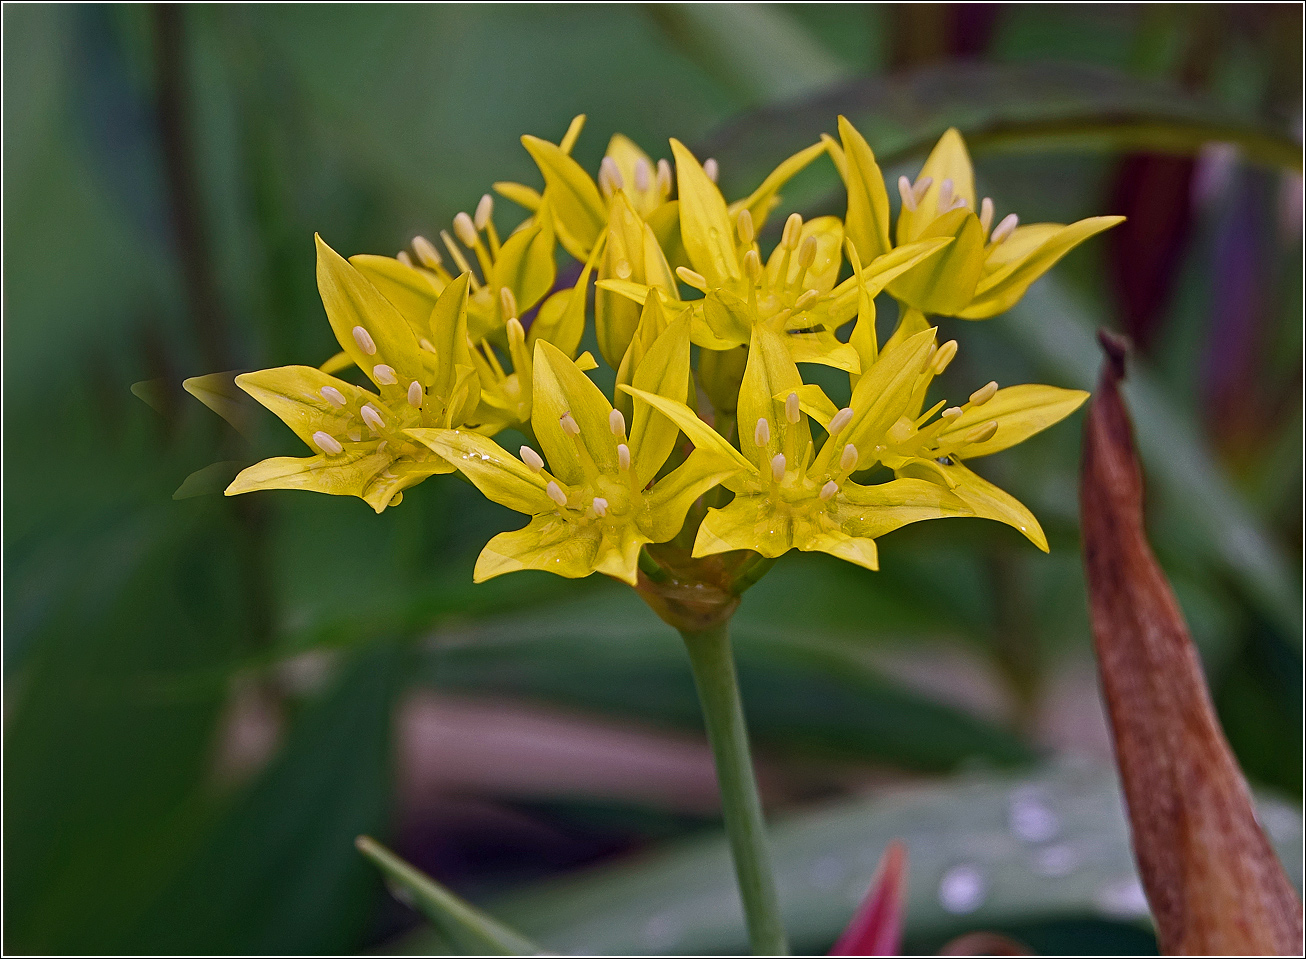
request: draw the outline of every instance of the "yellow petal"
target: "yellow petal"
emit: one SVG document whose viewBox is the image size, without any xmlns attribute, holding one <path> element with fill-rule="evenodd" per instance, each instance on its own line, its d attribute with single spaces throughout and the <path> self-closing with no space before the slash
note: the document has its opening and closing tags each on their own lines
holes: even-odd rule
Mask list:
<svg viewBox="0 0 1306 959">
<path fill-rule="evenodd" d="M 1013 497 L 960 464 L 930 464 L 938 468 L 953 486 L 953 492 L 973 511 L 974 515 L 1004 523 L 1020 531 L 1035 545 L 1045 553 L 1049 551 L 1046 537 L 1037 520 L 1027 508 Z M 896 470 L 897 475 L 937 481 L 937 475 L 934 469 L 922 469 L 919 464 L 913 463 Z"/>
<path fill-rule="evenodd" d="M 587 289 L 600 248 L 596 246 L 572 289 L 558 291 L 545 301 L 532 324 L 527 336 L 527 346 L 533 351 L 537 341 L 543 340 L 552 344 L 568 357 L 575 357 L 584 333 Z"/>
<path fill-rule="evenodd" d="M 234 379 L 237 386 L 279 417 L 302 440 L 316 451 L 313 434 L 322 430 L 347 446 L 348 430 L 359 427 L 358 411 L 363 404 L 370 403 L 379 409 L 388 423 L 394 421 L 394 415 L 385 403 L 370 392 L 311 367 L 289 366 L 241 374 Z M 338 392 L 346 401 L 345 407 L 337 407 L 321 392 L 324 387 Z"/>
<path fill-rule="evenodd" d="M 288 457 L 275 457 L 260 462 L 242 471 L 225 491 L 228 496 L 259 490 L 288 489 L 306 490 L 336 495 L 353 495 L 361 498 L 369 483 L 390 465 L 392 456 L 359 450 L 334 456 L 318 455 L 304 458 Z"/>
<path fill-rule="evenodd" d="M 711 348 L 721 349 L 747 344 L 751 337 L 754 313 L 747 301 L 729 291 L 717 289 L 711 291 L 702 299 L 702 313 L 704 322 L 714 343 Z"/>
<path fill-rule="evenodd" d="M 653 344 L 635 370 L 633 386 L 643 391 L 659 395 L 683 404 L 687 401 L 690 371 L 690 318 L 687 314 L 670 323 Z M 633 464 L 640 486 L 644 486 L 654 478 L 673 450 L 680 428 L 663 413 L 644 403 L 635 403 L 628 442 Z"/>
<path fill-rule="evenodd" d="M 615 279 L 655 286 L 674 296 L 676 288 L 675 280 L 651 230 L 638 215 L 623 192 L 619 191 L 613 195 L 608 226 L 608 238 L 599 267 L 599 280 Z M 618 366 L 630 342 L 640 315 L 639 305 L 622 295 L 600 287 L 595 294 L 595 327 L 600 350 L 613 368 Z"/>
<path fill-rule="evenodd" d="M 645 297 L 636 328 L 617 368 L 616 384 L 633 384 L 635 372 L 653 344 L 669 324 L 670 320 L 659 296 Z M 629 420 L 633 415 L 633 402 L 629 394 L 616 390 L 614 397 L 614 405 Z"/>
<path fill-rule="evenodd" d="M 847 343 L 857 352 L 861 369 L 869 369 L 877 357 L 879 352 L 876 327 L 876 310 L 874 296 L 867 287 L 860 257 L 853 242 L 849 240 L 846 244 L 853 271 L 853 279 L 858 285 L 858 298 L 857 319 Z"/>
<path fill-rule="evenodd" d="M 594 563 L 602 540 L 602 533 L 598 525 L 569 523 L 555 514 L 536 515 L 524 529 L 499 534 L 491 539 L 479 556 L 474 571 L 474 581 L 479 583 L 499 575 L 525 569 L 538 569 L 568 578 L 580 578 L 590 575 L 595 569 Z"/>
<path fill-rule="evenodd" d="M 697 448 L 710 451 L 734 463 L 743 469 L 751 471 L 755 468 L 731 445 L 684 404 L 628 386 L 619 386 L 621 390 L 648 403 L 672 420 Z"/>
<path fill-rule="evenodd" d="M 461 471 L 487 498 L 516 511 L 530 515 L 553 510 L 555 505 L 545 492 L 549 478 L 542 472 L 536 473 L 489 438 L 470 431 L 420 428 L 405 431 Z"/>
<path fill-rule="evenodd" d="M 778 557 L 793 547 L 793 524 L 790 515 L 784 511 L 777 511 L 767 495 L 741 493 L 725 507 L 709 510 L 700 527 L 694 545 L 693 556 L 698 557 L 740 549 L 751 549 L 768 558 Z"/>
<path fill-rule="evenodd" d="M 602 535 L 594 560 L 594 571 L 605 574 L 633 586 L 637 585 L 637 572 L 639 551 L 645 543 L 651 541 L 629 522 L 610 526 L 602 525 Z"/>
<path fill-rule="evenodd" d="M 613 160 L 622 178 L 623 185 L 622 190 L 635 210 L 641 217 L 646 216 L 661 204 L 662 196 L 655 174 L 655 166 L 651 158 L 630 139 L 619 133 L 613 135 L 609 142 L 605 155 Z M 647 182 L 642 190 L 638 187 L 637 169 L 642 163 L 647 174 Z"/>
<path fill-rule="evenodd" d="M 558 146 L 530 135 L 522 137 L 522 143 L 535 161 L 546 182 L 546 196 L 559 225 L 559 239 L 574 257 L 583 261 L 587 258 L 606 224 L 606 207 L 597 187 L 580 165 Z"/>
<path fill-rule="evenodd" d="M 735 227 L 729 217 L 725 201 L 716 185 L 710 180 L 694 155 L 675 138 L 670 140 L 675 160 L 679 193 L 679 213 L 682 239 L 693 268 L 707 279 L 710 286 L 722 286 L 741 275 L 735 243 L 736 238 Z"/>
<path fill-rule="evenodd" d="M 556 274 L 555 251 L 555 235 L 549 217 L 542 217 L 533 225 L 515 232 L 501 245 L 490 279 L 490 285 L 495 288 L 506 287 L 513 292 L 519 311 L 525 312 L 541 300 L 553 286 Z M 505 323 L 509 317 L 501 317 Z"/>
<path fill-rule="evenodd" d="M 905 478 L 869 486 L 845 483 L 835 501 L 838 505 L 835 515 L 842 529 L 851 536 L 876 538 L 906 525 L 924 520 L 973 515 L 973 511 L 960 496 L 951 492 L 948 488 L 923 479 Z"/>
<path fill-rule="evenodd" d="M 883 176 L 869 144 L 844 116 L 840 116 L 838 121 L 846 167 L 844 175 L 848 198 L 846 231 L 864 262 L 869 262 L 891 250 L 889 230 L 889 203 Z"/>
<path fill-rule="evenodd" d="M 983 319 L 1005 311 L 1015 304 L 1024 294 L 1029 286 L 1076 246 L 1091 237 L 1123 221 L 1123 216 L 1104 216 L 1086 219 L 1057 229 L 1032 251 L 983 278 L 978 284 L 972 301 L 967 308 L 956 314 L 967 319 Z M 1014 235 L 998 246 L 999 250 L 1016 239 Z"/>
<path fill-rule="evenodd" d="M 315 236 L 317 247 L 317 272 L 318 286 L 327 315 L 337 339 L 350 358 L 381 388 L 382 397 L 391 391 L 405 389 L 410 381 L 424 379 L 424 363 L 419 353 L 417 337 L 402 315 L 355 267 Z M 375 371 L 380 364 L 395 370 L 403 387 L 391 385 L 388 390 Z"/>
<path fill-rule="evenodd" d="M 1089 396 L 1088 392 L 1034 384 L 1025 384 L 998 390 L 990 400 L 982 405 L 968 409 L 937 437 L 940 445 L 946 444 L 954 449 L 957 455 L 965 459 L 988 455 L 1011 447 L 1063 419 L 1080 406 Z M 997 432 L 985 442 L 957 445 L 971 430 L 993 421 L 998 423 Z"/>
<path fill-rule="evenodd" d="M 850 405 L 854 412 L 849 424 L 834 443 L 826 443 L 816 457 L 812 470 L 826 470 L 848 443 L 854 444 L 859 453 L 859 468 L 868 468 L 876 459 L 875 448 L 883 443 L 885 432 L 903 413 L 911 401 L 916 380 L 930 357 L 934 336 L 933 329 L 928 329 L 895 346 L 887 346 L 871 369 L 863 374 L 852 394 Z"/>
<path fill-rule="evenodd" d="M 451 282 L 440 295 L 429 317 L 429 335 L 435 350 L 433 361 L 434 371 L 429 396 L 431 402 L 441 404 L 443 408 L 440 414 L 433 407 L 426 410 L 428 415 L 443 416 L 449 426 L 461 425 L 460 413 L 466 410 L 454 409 L 454 394 L 459 384 L 459 368 L 474 370 L 475 366 L 468 343 L 467 318 L 467 306 L 469 275 L 464 273 Z M 480 386 L 479 379 L 467 388 L 479 393 Z"/>
<path fill-rule="evenodd" d="M 832 367 L 855 375 L 860 373 L 862 369 L 860 358 L 855 348 L 850 344 L 840 342 L 832 331 L 822 329 L 812 332 L 787 334 L 784 339 L 794 363 L 812 363 Z"/>
<path fill-rule="evenodd" d="M 764 327 L 756 327 L 753 332 L 747 364 L 738 402 L 738 433 L 741 452 L 760 469 L 768 469 L 772 457 L 782 452 L 791 458 L 802 455 L 811 439 L 810 426 L 800 414 L 798 424 L 788 424 L 785 413 L 785 400 L 774 397 L 798 391 L 803 384 L 787 343 L 791 338 Z M 759 419 L 766 419 L 769 437 L 766 444 L 760 447 L 755 443 L 756 425 Z"/>
<path fill-rule="evenodd" d="M 956 315 L 970 304 L 983 268 L 984 234 L 978 218 L 967 209 L 957 209 L 938 217 L 923 230 L 918 239 L 950 236 L 955 240 L 936 256 L 929 257 L 888 285 L 889 292 L 898 299 L 927 314 Z"/>
<path fill-rule="evenodd" d="M 454 467 L 441 458 L 427 454 L 418 459 L 403 457 L 394 460 L 388 468 L 375 476 L 362 492 L 362 498 L 379 514 L 388 506 L 397 504 L 403 491 L 421 482 L 432 475 L 440 475 L 454 472 Z"/>
<path fill-rule="evenodd" d="M 353 366 L 354 364 L 352 360 L 346 352 L 340 351 L 334 355 L 317 368 L 324 373 L 333 374 L 340 372 Z"/>
<path fill-rule="evenodd" d="M 860 297 L 860 290 L 864 288 L 872 298 L 877 295 L 897 278 L 933 257 L 954 242 L 954 237 L 949 236 L 931 238 L 903 245 L 877 258 L 863 268 L 860 286 L 855 275 L 848 278 L 832 291 L 830 298 L 828 327 L 835 330 L 857 313 Z"/>
<path fill-rule="evenodd" d="M 610 431 L 609 418 L 612 408 L 602 393 L 571 359 L 545 340 L 537 340 L 534 347 L 532 428 L 555 475 L 570 485 L 579 485 L 585 474 L 578 446 L 584 449 L 599 470 L 616 470 L 618 439 Z M 560 420 L 564 414 L 570 414 L 580 428 L 580 435 L 573 438 L 563 430 Z"/>
<path fill-rule="evenodd" d="M 783 161 L 770 173 L 750 196 L 729 206 L 728 213 L 732 223 L 741 209 L 748 209 L 753 219 L 755 228 L 760 231 L 772 210 L 779 202 L 778 191 L 794 176 L 826 151 L 823 143 L 817 143 L 800 151 Z"/>
<path fill-rule="evenodd" d="M 820 530 L 806 536 L 798 547 L 805 551 L 821 551 L 873 571 L 878 571 L 878 552 L 874 539 L 854 537 L 826 530 Z"/>
<path fill-rule="evenodd" d="M 702 495 L 739 471 L 739 465 L 707 449 L 698 448 L 678 467 L 660 480 L 646 495 L 646 503 L 651 515 L 647 529 L 651 542 L 665 542 L 675 537 L 681 530 L 689 507 Z"/>
<path fill-rule="evenodd" d="M 501 196 L 523 207 L 533 213 L 538 210 L 542 202 L 541 194 L 529 186 L 509 181 L 503 181 L 492 184 L 493 189 Z"/>
<path fill-rule="evenodd" d="M 399 312 L 419 337 L 425 336 L 429 318 L 437 298 L 446 285 L 446 280 L 441 279 L 432 271 L 408 265 L 394 258 L 367 254 L 357 254 L 349 258 L 349 262 L 360 271 Z"/>
<path fill-rule="evenodd" d="M 824 216 L 804 221 L 800 235 L 799 248 L 810 237 L 814 237 L 817 243 L 815 259 L 803 278 L 801 289 L 805 291 L 813 289 L 824 295 L 833 289 L 842 263 L 843 225 L 838 217 Z M 784 248 L 778 245 L 768 260 L 766 267 L 766 273 L 771 286 L 791 287 L 799 282 L 800 263 L 797 256 L 791 254 L 786 258 Z M 781 265 L 787 259 L 787 274 L 783 279 L 780 275 Z"/>
<path fill-rule="evenodd" d="M 941 188 L 945 180 L 952 180 L 952 196 L 965 199 L 969 210 L 977 213 L 973 171 L 968 153 L 960 133 L 954 128 L 949 128 L 934 147 L 918 177 L 930 177 L 933 181 L 924 193 L 914 212 L 904 206 L 900 212 L 898 224 L 898 242 L 902 243 L 919 238 L 937 215 Z"/>
<path fill-rule="evenodd" d="M 801 409 L 810 417 L 826 428 L 836 414 L 838 410 L 818 384 L 804 384 L 794 392 L 798 393 Z M 789 392 L 782 392 L 773 398 L 780 402 L 784 402 Z"/>
</svg>

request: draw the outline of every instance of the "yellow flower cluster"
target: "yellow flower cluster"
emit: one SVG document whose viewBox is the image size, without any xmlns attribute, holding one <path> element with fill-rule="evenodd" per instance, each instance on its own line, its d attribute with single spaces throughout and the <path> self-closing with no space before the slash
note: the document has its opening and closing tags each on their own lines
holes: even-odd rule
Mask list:
<svg viewBox="0 0 1306 959">
<path fill-rule="evenodd" d="M 671 139 L 672 161 L 654 161 L 624 136 L 613 136 L 595 180 L 570 156 L 584 119 L 578 117 L 559 144 L 522 137 L 543 178 L 543 190 L 501 182 L 494 189 L 530 214 L 506 239 L 496 231 L 490 195 L 440 234 L 448 259 L 422 236 L 395 258 L 367 255 L 342 258 L 318 238 L 318 283 L 327 315 L 343 351 L 319 368 L 294 366 L 240 375 L 238 385 L 285 421 L 313 450 L 313 456 L 272 458 L 243 471 L 226 492 L 292 488 L 359 496 L 380 512 L 426 476 L 459 470 L 489 498 L 531 517 L 525 528 L 493 537 L 477 561 L 476 581 L 526 567 L 578 578 L 599 571 L 635 585 L 644 546 L 682 540 L 697 558 L 744 549 L 771 559 L 791 549 L 824 551 L 874 570 L 877 536 L 921 519 L 974 515 L 1009 523 L 1046 551 L 1040 524 L 1023 505 L 970 470 L 967 461 L 1008 448 L 1072 413 L 1088 394 L 1047 386 L 981 386 L 962 405 L 925 404 L 930 385 L 956 355 L 957 341 L 939 342 L 925 314 L 981 319 L 1003 311 L 1071 248 L 1121 218 L 1020 226 L 1012 213 L 996 223 L 992 200 L 976 200 L 970 159 L 956 130 L 944 134 L 916 180 L 899 179 L 900 210 L 892 232 L 889 191 L 867 141 L 841 116 L 838 139 L 828 137 L 782 162 L 749 196 L 729 204 L 716 185 L 717 165 Z M 822 154 L 834 161 L 848 192 L 846 217 L 789 215 L 773 249 L 765 257 L 758 240 L 788 180 Z M 848 374 L 852 399 L 842 409 L 800 375 L 798 364 L 823 364 Z M 596 347 L 617 375 L 611 401 L 585 374 L 598 363 L 582 346 L 591 284 Z M 881 348 L 875 330 L 875 297 L 885 290 L 901 304 L 897 331 Z M 583 265 L 573 286 L 558 284 L 558 247 Z M 509 429 L 528 440 L 514 456 L 491 438 Z M 356 366 L 370 388 L 336 376 Z"/>
</svg>

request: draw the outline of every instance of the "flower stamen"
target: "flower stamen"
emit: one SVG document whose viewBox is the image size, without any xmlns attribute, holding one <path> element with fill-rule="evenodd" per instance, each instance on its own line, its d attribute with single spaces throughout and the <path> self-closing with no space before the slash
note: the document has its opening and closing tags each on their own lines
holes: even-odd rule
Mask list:
<svg viewBox="0 0 1306 959">
<path fill-rule="evenodd" d="M 327 455 L 337 455 L 343 452 L 343 445 L 335 438 L 329 434 L 323 431 L 318 431 L 313 434 L 312 438 L 315 444 Z"/>
</svg>

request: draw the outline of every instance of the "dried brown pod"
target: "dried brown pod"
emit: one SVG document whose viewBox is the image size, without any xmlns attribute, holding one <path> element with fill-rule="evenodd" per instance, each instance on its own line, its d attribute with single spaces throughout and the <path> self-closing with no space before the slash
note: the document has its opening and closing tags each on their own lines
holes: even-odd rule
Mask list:
<svg viewBox="0 0 1306 959">
<path fill-rule="evenodd" d="M 1087 415 L 1080 491 L 1083 543 L 1094 641 L 1139 871 L 1156 924 L 1160 947 L 1165 954 L 1302 954 L 1302 915 L 1300 901 L 1255 817 L 1249 788 L 1218 723 L 1197 655 L 1177 601 L 1148 544 L 1143 521 L 1143 486 L 1128 413 L 1118 388 L 1124 373 L 1125 341 L 1105 332 L 1098 335 L 1108 359 Z"/>
</svg>

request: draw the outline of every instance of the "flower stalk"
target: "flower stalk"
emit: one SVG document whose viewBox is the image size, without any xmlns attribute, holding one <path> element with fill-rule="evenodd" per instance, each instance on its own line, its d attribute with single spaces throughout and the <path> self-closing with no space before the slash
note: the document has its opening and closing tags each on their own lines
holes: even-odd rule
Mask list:
<svg viewBox="0 0 1306 959">
<path fill-rule="evenodd" d="M 727 620 L 697 632 L 681 631 L 689 656 L 717 772 L 723 812 L 752 950 L 757 955 L 787 955 L 788 947 L 780 916 L 778 895 L 758 789 L 750 752 Z"/>
</svg>

